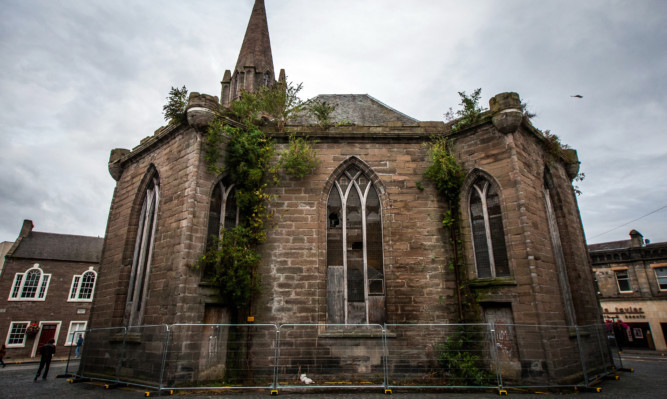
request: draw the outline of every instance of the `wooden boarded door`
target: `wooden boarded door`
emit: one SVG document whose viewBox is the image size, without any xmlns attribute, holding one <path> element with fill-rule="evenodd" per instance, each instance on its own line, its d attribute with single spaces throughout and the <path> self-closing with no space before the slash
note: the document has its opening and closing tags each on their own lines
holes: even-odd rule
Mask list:
<svg viewBox="0 0 667 399">
<path fill-rule="evenodd" d="M 498 362 L 499 371 L 504 378 L 519 378 L 521 374 L 521 366 L 519 360 L 518 346 L 516 340 L 516 334 L 514 328 L 514 322 L 511 305 L 508 303 L 496 303 L 483 306 L 485 322 L 493 325 L 495 334 L 495 348 L 490 348 L 491 353 L 496 353 Z M 493 341 L 488 343 L 493 345 Z"/>
</svg>

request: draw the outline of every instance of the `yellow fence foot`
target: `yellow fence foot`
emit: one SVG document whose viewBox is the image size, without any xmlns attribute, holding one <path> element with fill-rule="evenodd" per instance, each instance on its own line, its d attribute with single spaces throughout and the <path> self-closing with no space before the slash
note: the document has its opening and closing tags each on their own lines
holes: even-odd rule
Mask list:
<svg viewBox="0 0 667 399">
<path fill-rule="evenodd" d="M 390 395 L 392 394 L 392 390 L 390 389 L 385 389 L 384 392 L 385 395 Z"/>
<path fill-rule="evenodd" d="M 507 390 L 500 389 L 499 392 L 498 390 L 499 395 L 508 395 L 508 394 Z"/>
<path fill-rule="evenodd" d="M 271 391 L 270 395 L 274 396 L 275 394 L 277 397 L 278 393 L 278 390 L 271 390 Z"/>
</svg>

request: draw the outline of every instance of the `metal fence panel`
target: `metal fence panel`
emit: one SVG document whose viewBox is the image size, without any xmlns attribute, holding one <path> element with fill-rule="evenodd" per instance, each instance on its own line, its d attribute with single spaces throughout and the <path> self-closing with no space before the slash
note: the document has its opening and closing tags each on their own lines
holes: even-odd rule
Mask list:
<svg viewBox="0 0 667 399">
<path fill-rule="evenodd" d="M 154 388 L 160 388 L 162 384 L 162 374 L 164 354 L 168 336 L 168 326 L 164 325 L 155 325 L 153 326 L 138 326 L 128 327 L 125 338 L 124 350 L 118 374 L 120 381 L 130 383 L 139 386 Z"/>
<path fill-rule="evenodd" d="M 613 336 L 601 325 L 574 327 L 494 323 L 490 324 L 358 325 L 286 324 L 279 327 L 271 324 L 186 324 L 92 329 L 87 331 L 77 376 L 118 383 L 126 383 L 158 390 L 171 389 L 254 389 L 358 387 L 412 388 L 473 387 L 484 388 L 557 387 L 587 385 L 622 366 L 619 351 L 609 348 Z"/>
<path fill-rule="evenodd" d="M 586 384 L 597 379 L 614 371 L 614 364 L 611 352 L 606 344 L 607 336 L 607 332 L 604 325 L 591 325 L 587 326 L 577 327 L 579 337 L 580 349 L 585 375 Z"/>
<path fill-rule="evenodd" d="M 503 356 L 504 348 L 500 348 L 499 355 L 504 385 L 518 387 L 527 386 L 534 387 L 551 386 L 549 387 L 573 386 L 584 379 L 584 373 L 576 328 L 567 326 L 525 325 L 516 324 L 511 326 L 514 332 L 512 354 Z"/>
<path fill-rule="evenodd" d="M 373 325 L 291 324 L 286 324 L 279 327 L 279 348 L 276 381 L 279 387 L 301 388 L 308 387 L 384 387 L 384 359 L 383 328 L 379 325 Z"/>
<path fill-rule="evenodd" d="M 489 324 L 445 324 L 411 325 L 393 324 L 386 326 L 387 366 L 388 387 L 412 387 L 416 388 L 433 387 L 497 387 L 499 383 L 496 372 L 497 368 L 493 338 L 490 333 Z"/>
<path fill-rule="evenodd" d="M 277 326 L 270 324 L 249 324 L 241 325 L 219 324 L 178 324 L 171 326 L 171 336 L 166 355 L 165 368 L 165 389 L 229 389 L 252 388 L 270 388 L 274 381 Z"/>
<path fill-rule="evenodd" d="M 82 354 L 78 371 L 76 375 L 83 378 L 93 378 L 106 381 L 117 382 L 120 363 L 123 357 L 125 336 L 126 330 L 123 326 L 114 328 L 90 329 L 85 332 L 85 338 L 82 349 Z"/>
</svg>

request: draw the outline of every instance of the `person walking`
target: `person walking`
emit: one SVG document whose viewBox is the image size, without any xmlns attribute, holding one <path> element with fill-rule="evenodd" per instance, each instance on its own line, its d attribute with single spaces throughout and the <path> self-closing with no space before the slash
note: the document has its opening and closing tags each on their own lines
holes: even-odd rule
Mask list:
<svg viewBox="0 0 667 399">
<path fill-rule="evenodd" d="M 39 368 L 35 377 L 33 381 L 36 381 L 42 372 L 42 369 L 44 369 L 43 380 L 46 380 L 52 358 L 56 351 L 54 339 L 50 339 L 47 344 L 43 345 L 41 349 L 40 348 L 41 358 Z"/>
<path fill-rule="evenodd" d="M 82 345 L 84 341 L 83 336 L 82 334 L 79 334 L 78 339 L 76 344 L 75 355 L 76 358 L 79 358 Z"/>
<path fill-rule="evenodd" d="M 4 360 L 3 360 L 6 354 L 6 348 L 4 343 L 0 349 L 0 363 L 2 366 L 2 368 L 6 367 Z"/>
</svg>

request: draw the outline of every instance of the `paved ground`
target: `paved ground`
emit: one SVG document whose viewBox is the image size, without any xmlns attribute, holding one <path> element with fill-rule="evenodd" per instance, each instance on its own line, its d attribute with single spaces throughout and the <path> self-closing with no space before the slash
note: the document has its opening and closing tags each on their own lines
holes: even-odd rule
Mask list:
<svg viewBox="0 0 667 399">
<path fill-rule="evenodd" d="M 74 384 L 68 383 L 66 378 L 56 378 L 66 373 L 66 362 L 54 362 L 49 373 L 49 377 L 46 381 L 40 380 L 33 382 L 38 363 L 11 364 L 0 370 L 0 398 L 108 398 L 118 399 L 143 397 L 146 390 L 125 388 L 105 389 L 103 383 L 82 383 Z M 663 357 L 653 352 L 624 352 L 623 365 L 627 368 L 633 368 L 635 372 L 620 372 L 620 380 L 608 380 L 601 383 L 602 393 L 565 391 L 548 393 L 549 396 L 590 398 L 652 398 L 667 397 L 667 356 Z M 341 391 L 325 392 L 313 391 L 291 393 L 281 391 L 279 398 L 293 398 L 338 399 L 363 397 L 368 398 L 387 398 L 380 392 Z M 405 398 L 464 398 L 468 399 L 479 398 L 498 398 L 497 392 L 478 392 L 464 393 L 445 391 L 436 393 L 432 392 L 395 391 L 392 397 Z M 257 392 L 237 391 L 231 392 L 225 391 L 214 396 L 209 393 L 181 392 L 173 396 L 185 396 L 189 398 L 234 398 L 249 399 L 270 397 L 268 391 Z M 544 392 L 510 390 L 509 395 L 521 398 L 544 398 Z M 70 364 L 69 370 L 75 370 L 78 366 L 75 362 Z M 153 391 L 150 396 L 158 396 Z"/>
</svg>

